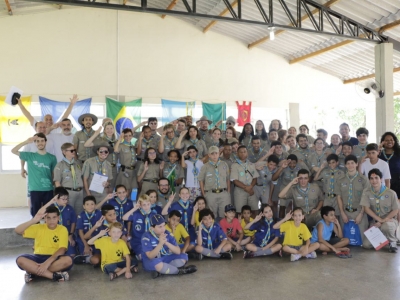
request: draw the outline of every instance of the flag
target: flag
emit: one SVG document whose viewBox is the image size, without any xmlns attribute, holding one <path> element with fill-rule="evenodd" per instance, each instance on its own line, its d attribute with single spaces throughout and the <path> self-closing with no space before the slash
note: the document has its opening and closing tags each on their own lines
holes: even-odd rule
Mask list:
<svg viewBox="0 0 400 300">
<path fill-rule="evenodd" d="M 188 115 L 193 116 L 193 112 L 195 108 L 195 101 L 191 102 L 177 101 L 165 100 L 163 99 L 161 100 L 162 104 L 162 123 L 165 124 L 169 123 L 181 117 L 186 116 Z"/>
<path fill-rule="evenodd" d="M 174 166 L 170 172 L 168 174 L 166 178 L 167 178 L 169 183 L 170 188 L 174 194 L 175 192 L 175 185 L 176 173 L 175 168 L 176 170 L 176 166 Z"/>
<path fill-rule="evenodd" d="M 106 116 L 112 119 L 114 123 L 117 133 L 120 134 L 122 133 L 123 129 L 127 128 L 131 128 L 131 129 L 141 122 L 141 113 L 142 99 L 133 100 L 128 102 L 119 102 L 110 98 L 106 98 Z"/>
<path fill-rule="evenodd" d="M 61 117 L 70 104 L 70 102 L 64 102 L 52 100 L 46 98 L 39 95 L 39 100 L 41 108 L 42 118 L 43 119 L 45 115 L 49 114 L 49 115 L 53 116 L 53 122 L 59 122 Z M 76 124 L 79 124 L 78 121 L 79 116 L 86 113 L 90 113 L 91 97 L 87 99 L 81 100 L 76 103 L 73 108 L 71 114 Z"/>
<path fill-rule="evenodd" d="M 25 140 L 29 137 L 33 135 L 33 130 L 29 120 L 22 114 L 21 109 L 17 106 L 11 106 L 5 102 L 6 97 L 0 95 L 0 143 L 5 144 L 16 144 L 20 143 Z M 25 97 L 20 97 L 23 104 L 28 111 L 30 110 L 31 100 L 31 96 Z"/>
<path fill-rule="evenodd" d="M 239 126 L 243 126 L 247 123 L 250 123 L 251 121 L 251 108 L 252 102 L 250 101 L 247 105 L 245 100 L 241 106 L 237 100 L 236 103 L 238 110 L 238 116 L 237 125 Z"/>
<path fill-rule="evenodd" d="M 221 103 L 213 104 L 202 102 L 203 114 L 205 116 L 210 120 L 212 121 L 212 127 L 214 127 L 217 122 L 221 120 L 226 120 L 226 103 Z"/>
</svg>

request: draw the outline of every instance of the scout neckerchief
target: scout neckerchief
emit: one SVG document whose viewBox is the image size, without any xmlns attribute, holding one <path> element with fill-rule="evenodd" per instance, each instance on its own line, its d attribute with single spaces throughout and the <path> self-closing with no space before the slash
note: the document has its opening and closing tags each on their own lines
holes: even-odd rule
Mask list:
<svg viewBox="0 0 400 300">
<path fill-rule="evenodd" d="M 379 218 L 381 213 L 380 204 L 380 199 L 381 201 L 383 197 L 382 196 L 386 191 L 386 186 L 381 186 L 379 193 L 375 193 L 374 189 L 371 186 L 371 191 L 375 199 L 375 211 L 378 216 Z"/>
<path fill-rule="evenodd" d="M 160 190 L 158 188 L 158 199 L 161 200 L 163 198 L 165 202 L 167 202 L 170 194 L 170 192 L 169 190 L 166 194 L 162 194 Z"/>
<path fill-rule="evenodd" d="M 197 155 L 195 159 L 189 158 L 189 162 L 190 160 L 193 164 L 193 167 L 192 172 L 194 179 L 194 186 L 198 186 L 198 180 L 199 170 L 196 166 L 196 164 L 198 160 Z"/>
<path fill-rule="evenodd" d="M 175 193 L 175 187 L 176 171 L 177 163 L 171 164 L 170 162 L 167 167 L 164 172 L 165 172 L 166 176 L 164 176 L 168 179 L 171 190 Z"/>
<path fill-rule="evenodd" d="M 264 218 L 264 221 L 267 225 L 268 229 L 261 243 L 261 247 L 262 247 L 266 246 L 270 238 L 271 230 L 271 226 L 273 222 L 273 219 L 270 219 Z"/>
<path fill-rule="evenodd" d="M 106 161 L 101 162 L 98 157 L 97 155 L 95 158 L 95 159 L 98 165 L 98 171 L 97 173 L 99 174 L 106 175 L 106 170 L 104 166 L 104 162 Z"/>
<path fill-rule="evenodd" d="M 298 147 L 298 151 L 303 155 L 305 159 L 304 163 L 307 165 L 308 163 L 307 164 L 308 160 L 308 155 L 310 151 L 309 152 L 309 148 L 304 149 L 299 146 Z M 308 152 L 307 154 L 305 153 Z"/>
<path fill-rule="evenodd" d="M 197 146 L 196 145 L 198 141 L 197 137 L 196 139 L 189 139 L 189 140 L 192 144 L 193 146 Z"/>
<path fill-rule="evenodd" d="M 85 214 L 89 222 L 89 231 L 92 227 L 91 219 L 95 216 L 95 211 L 94 211 L 90 214 L 88 214 L 85 210 Z"/>
<path fill-rule="evenodd" d="M 74 164 L 74 158 L 70 161 L 69 161 L 64 157 L 63 156 L 63 161 L 67 163 L 70 167 L 70 169 L 73 181 L 73 188 L 76 189 L 77 187 L 77 181 L 75 169 Z"/>
<path fill-rule="evenodd" d="M 199 130 L 199 132 L 202 138 L 202 140 L 205 140 L 205 137 L 208 132 L 208 130 L 204 131 L 203 130 Z"/>
<path fill-rule="evenodd" d="M 264 195 L 266 190 L 267 184 L 268 175 L 272 175 L 276 172 L 274 171 L 276 170 L 270 171 L 267 166 L 264 166 L 263 171 L 265 168 L 265 174 L 262 178 L 263 189 L 262 190 Z"/>
<path fill-rule="evenodd" d="M 246 147 L 248 149 L 250 149 L 250 146 L 252 142 L 252 137 L 253 136 L 249 135 L 249 140 Z"/>
<path fill-rule="evenodd" d="M 62 213 L 66 207 L 67 206 L 62 206 L 62 208 L 60 208 L 60 206 L 56 203 L 54 203 L 54 205 L 59 211 L 59 220 L 58 224 L 61 225 L 63 225 Z"/>
<path fill-rule="evenodd" d="M 253 155 L 254 156 L 256 161 L 258 161 L 259 158 L 263 151 L 263 148 L 260 147 L 259 152 L 257 153 L 254 152 L 254 148 L 252 147 L 251 146 L 250 150 Z"/>
<path fill-rule="evenodd" d="M 214 140 L 212 140 L 212 146 L 215 146 L 220 147 L 220 140 L 219 138 L 217 142 L 214 142 Z"/>
<path fill-rule="evenodd" d="M 187 213 L 190 203 L 189 201 L 186 201 L 186 204 L 181 198 L 178 202 L 180 205 L 184 210 L 184 222 L 185 224 L 184 225 L 187 232 L 189 230 L 188 225 L 188 213 Z"/>
<path fill-rule="evenodd" d="M 361 149 L 361 157 L 364 157 L 365 155 L 366 145 L 362 146 L 360 144 L 356 145 Z"/>
<path fill-rule="evenodd" d="M 120 206 L 119 210 L 119 214 L 121 221 L 124 214 L 124 210 L 123 205 L 127 203 L 127 198 L 125 198 L 125 199 L 121 201 L 118 197 L 115 197 L 115 199 L 119 206 Z"/>
<path fill-rule="evenodd" d="M 174 144 L 175 146 L 176 140 L 174 136 L 172 139 L 170 139 L 166 136 L 164 140 L 164 144 L 168 144 L 169 145 L 169 149 L 174 149 Z"/>
<path fill-rule="evenodd" d="M 349 179 L 350 183 L 349 182 L 348 199 L 348 205 L 347 207 L 350 212 L 352 212 L 353 206 L 352 207 L 353 195 L 353 181 L 358 175 L 358 170 L 354 176 L 350 178 L 348 172 L 346 174 L 347 179 Z"/>
<path fill-rule="evenodd" d="M 219 172 L 218 167 L 221 161 L 220 160 L 219 158 L 218 161 L 215 163 L 210 160 L 209 162 L 210 166 L 211 164 L 214 168 L 216 180 L 216 184 L 218 190 L 220 187 L 220 183 Z"/>
<path fill-rule="evenodd" d="M 150 227 L 150 222 L 149 215 L 151 212 L 151 211 L 148 213 L 146 213 L 141 207 L 140 210 L 141 214 L 145 217 L 145 230 L 146 232 L 149 231 Z"/>
<path fill-rule="evenodd" d="M 394 150 L 393 152 L 388 158 L 385 151 L 386 150 L 382 151 L 382 153 L 387 162 L 389 162 L 389 160 L 393 157 L 394 153 Z"/>
<path fill-rule="evenodd" d="M 248 185 L 252 182 L 249 182 L 249 178 L 248 175 L 250 174 L 253 179 L 253 175 L 248 171 L 248 162 L 246 159 L 245 163 L 241 163 L 243 162 L 239 159 L 236 159 L 236 161 L 244 170 L 245 171 L 246 185 Z"/>
<path fill-rule="evenodd" d="M 321 155 L 318 155 L 316 151 L 315 150 L 315 154 L 317 158 L 317 167 L 320 167 L 321 165 L 321 161 L 324 156 L 324 152 L 323 150 Z"/>
<path fill-rule="evenodd" d="M 151 211 L 157 214 L 157 213 L 156 209 L 155 209 L 157 205 L 154 203 L 155 204 L 151 204 Z"/>
<path fill-rule="evenodd" d="M 165 244 L 164 244 L 160 251 L 162 256 L 170 255 L 172 254 L 169 248 L 165 249 Z M 159 241 L 159 237 L 156 235 L 152 229 L 149 230 L 149 231 L 153 237 L 157 240 L 157 242 Z"/>
<path fill-rule="evenodd" d="M 152 135 L 149 139 L 150 140 L 148 140 L 144 138 L 142 140 L 142 145 L 144 141 L 145 145 L 146 143 L 145 149 L 148 149 L 150 146 L 150 142 L 152 141 L 153 137 Z M 142 151 L 143 153 L 143 150 Z"/>
<path fill-rule="evenodd" d="M 115 140 L 112 140 L 112 137 L 111 139 L 109 138 L 105 135 L 104 136 L 110 146 L 113 148 L 115 144 Z M 116 156 L 114 152 L 111 154 L 112 160 L 111 164 L 112 163 L 114 165 L 116 165 Z"/>
<path fill-rule="evenodd" d="M 95 131 L 91 128 L 89 132 L 86 131 L 84 127 L 82 130 L 83 131 L 87 138 L 86 140 L 90 139 L 92 136 L 94 132 Z M 85 151 L 86 159 L 90 158 L 91 156 L 91 151 L 92 147 L 85 147 Z"/>
<path fill-rule="evenodd" d="M 122 144 L 128 146 L 129 146 L 129 147 L 131 154 L 131 164 L 130 164 L 131 166 L 135 163 L 136 159 L 136 154 L 134 146 L 129 142 L 128 144 L 128 142 L 124 140 Z"/>
<path fill-rule="evenodd" d="M 204 225 L 203 223 L 202 225 L 202 229 L 206 232 L 208 236 L 207 237 L 207 248 L 211 250 L 213 250 L 212 238 L 211 237 L 211 232 L 213 228 L 214 224 L 214 221 L 209 228 L 208 230 Z"/>
<path fill-rule="evenodd" d="M 339 169 L 337 168 L 333 169 L 331 169 L 329 170 L 330 174 L 329 189 L 328 193 L 331 195 L 333 194 L 334 190 L 335 174 Z"/>
<path fill-rule="evenodd" d="M 306 190 L 303 190 L 298 183 L 297 187 L 298 191 L 303 198 L 304 198 L 305 202 L 306 209 L 306 214 L 308 214 L 310 213 L 309 204 L 308 194 L 310 186 L 310 182 L 309 184 L 308 182 Z"/>
</svg>

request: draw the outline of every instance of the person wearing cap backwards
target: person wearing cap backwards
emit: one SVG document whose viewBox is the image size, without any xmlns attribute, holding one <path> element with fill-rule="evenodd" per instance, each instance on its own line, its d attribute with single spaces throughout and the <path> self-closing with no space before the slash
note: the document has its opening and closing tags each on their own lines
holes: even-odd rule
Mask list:
<svg viewBox="0 0 400 300">
<path fill-rule="evenodd" d="M 88 140 L 93 136 L 95 132 L 91 127 L 96 124 L 98 120 L 97 116 L 88 113 L 81 115 L 78 119 L 78 123 L 83 127 L 81 131 L 77 132 L 76 133 L 73 139 L 74 146 L 77 151 L 77 156 L 79 161 L 83 164 L 85 161 L 93 156 L 92 147 L 85 147 L 84 144 Z M 102 139 L 98 135 L 96 139 Z M 91 141 L 94 143 L 96 140 Z"/>
<path fill-rule="evenodd" d="M 236 207 L 243 207 L 244 205 L 248 205 L 251 207 L 253 216 L 254 218 L 258 211 L 258 200 L 253 189 L 257 182 L 259 175 L 255 167 L 255 165 L 248 161 L 248 153 L 246 147 L 242 144 L 238 149 L 238 157 L 235 163 L 232 164 L 231 170 L 230 179 L 235 184 L 234 193 L 234 202 Z"/>
<path fill-rule="evenodd" d="M 230 192 L 229 169 L 227 163 L 219 159 L 219 149 L 215 146 L 211 146 L 208 153 L 209 159 L 208 163 L 204 164 L 200 171 L 198 178 L 202 194 L 207 200 L 209 208 L 214 212 L 214 214 L 220 218 L 224 218 L 224 210 L 226 205 L 230 204 Z"/>
<path fill-rule="evenodd" d="M 148 232 L 144 233 L 141 240 L 142 246 L 142 250 L 143 268 L 147 271 L 152 271 L 152 275 L 153 279 L 163 275 L 180 275 L 193 273 L 197 271 L 197 269 L 195 265 L 184 266 L 188 260 L 188 255 L 185 253 L 181 253 L 181 250 L 172 234 L 165 229 L 165 220 L 161 215 L 157 214 L 151 217 L 150 224 L 151 226 Z"/>
<path fill-rule="evenodd" d="M 101 144 L 93 147 L 93 152 L 97 154 L 97 156 L 87 159 L 84 164 L 82 170 L 84 187 L 86 195 L 93 195 L 96 199 L 97 203 L 104 199 L 109 192 L 110 183 L 113 179 L 112 170 L 111 164 L 106 160 L 109 153 L 113 153 L 113 148 L 107 144 Z M 104 189 L 102 193 L 97 192 L 89 190 L 90 185 L 92 180 L 95 173 L 107 177 L 107 181 L 103 182 Z"/>
</svg>

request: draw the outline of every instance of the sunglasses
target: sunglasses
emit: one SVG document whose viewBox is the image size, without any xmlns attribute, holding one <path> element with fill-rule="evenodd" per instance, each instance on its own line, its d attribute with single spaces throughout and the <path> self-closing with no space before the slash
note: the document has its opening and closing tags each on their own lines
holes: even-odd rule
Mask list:
<svg viewBox="0 0 400 300">
<path fill-rule="evenodd" d="M 107 154 L 110 152 L 106 150 L 103 150 L 98 152 L 101 154 Z"/>
<path fill-rule="evenodd" d="M 69 150 L 68 149 L 64 151 L 68 151 L 72 153 L 76 152 L 76 150 L 75 149 Z"/>
<path fill-rule="evenodd" d="M 235 123 L 228 122 L 225 124 L 230 125 L 234 124 Z"/>
</svg>

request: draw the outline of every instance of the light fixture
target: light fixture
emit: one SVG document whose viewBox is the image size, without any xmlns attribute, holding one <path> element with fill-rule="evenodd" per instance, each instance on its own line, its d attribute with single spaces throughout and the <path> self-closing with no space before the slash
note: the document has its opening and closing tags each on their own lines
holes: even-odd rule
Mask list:
<svg viewBox="0 0 400 300">
<path fill-rule="evenodd" d="M 269 38 L 271 41 L 275 39 L 275 27 L 271 26 L 269 28 L 268 26 L 269 34 Z"/>
</svg>

